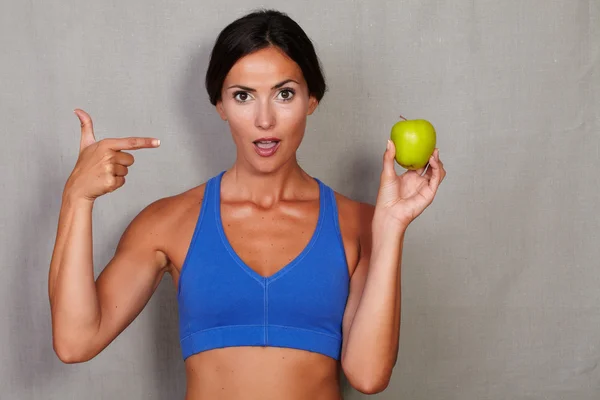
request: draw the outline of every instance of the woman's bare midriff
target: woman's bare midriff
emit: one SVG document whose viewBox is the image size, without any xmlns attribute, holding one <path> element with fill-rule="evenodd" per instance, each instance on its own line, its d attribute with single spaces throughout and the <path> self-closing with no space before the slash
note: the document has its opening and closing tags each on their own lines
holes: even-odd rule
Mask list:
<svg viewBox="0 0 600 400">
<path fill-rule="evenodd" d="M 339 365 L 334 359 L 315 353 L 292 349 L 272 347 L 232 347 L 203 352 L 190 357 L 185 361 L 187 384 L 185 400 L 341 400 Z"/>
</svg>

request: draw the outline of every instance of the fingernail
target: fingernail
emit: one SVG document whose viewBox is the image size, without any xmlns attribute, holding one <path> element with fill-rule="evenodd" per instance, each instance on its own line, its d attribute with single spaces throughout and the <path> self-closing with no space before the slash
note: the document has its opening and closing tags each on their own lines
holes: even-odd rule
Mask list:
<svg viewBox="0 0 600 400">
<path fill-rule="evenodd" d="M 154 146 L 160 146 L 160 140 L 158 139 L 154 139 L 152 143 L 153 143 Z"/>
<path fill-rule="evenodd" d="M 391 150 L 392 147 L 392 143 L 390 139 L 388 139 L 387 142 L 387 150 Z"/>
</svg>

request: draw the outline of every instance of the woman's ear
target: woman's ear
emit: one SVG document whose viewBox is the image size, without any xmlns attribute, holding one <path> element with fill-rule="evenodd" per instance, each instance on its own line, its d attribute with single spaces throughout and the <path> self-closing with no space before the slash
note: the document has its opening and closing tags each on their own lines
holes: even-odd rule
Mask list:
<svg viewBox="0 0 600 400">
<path fill-rule="evenodd" d="M 223 121 L 227 121 L 227 117 L 222 103 L 222 100 L 219 100 L 216 105 L 217 112 L 218 112 L 220 116 Z"/>
<path fill-rule="evenodd" d="M 309 103 L 307 115 L 311 115 L 314 112 L 318 105 L 318 100 L 312 94 L 309 98 Z"/>
</svg>

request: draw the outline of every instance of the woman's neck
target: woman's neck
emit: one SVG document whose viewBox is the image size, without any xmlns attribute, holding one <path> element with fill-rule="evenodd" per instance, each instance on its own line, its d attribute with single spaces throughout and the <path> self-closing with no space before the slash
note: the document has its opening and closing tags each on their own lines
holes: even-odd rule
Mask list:
<svg viewBox="0 0 600 400">
<path fill-rule="evenodd" d="M 282 166 L 273 172 L 265 173 L 247 168 L 237 163 L 223 175 L 222 188 L 223 196 L 233 201 L 249 201 L 261 207 L 268 208 L 282 200 L 289 200 L 304 197 L 311 197 L 311 189 L 318 189 L 318 185 L 299 165 L 295 159 L 293 161 Z"/>
</svg>

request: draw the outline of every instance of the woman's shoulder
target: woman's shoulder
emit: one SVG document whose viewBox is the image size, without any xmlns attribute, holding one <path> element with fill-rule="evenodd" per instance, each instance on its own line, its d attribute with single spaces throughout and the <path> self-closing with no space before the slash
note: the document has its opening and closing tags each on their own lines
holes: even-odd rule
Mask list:
<svg viewBox="0 0 600 400">
<path fill-rule="evenodd" d="M 375 207 L 371 204 L 366 202 L 355 200 L 339 192 L 334 191 L 338 213 L 338 217 L 340 228 L 344 236 L 349 237 L 353 237 L 359 240 L 370 235 L 371 229 L 371 223 L 373 218 Z"/>
<path fill-rule="evenodd" d="M 340 231 L 344 244 L 351 276 L 358 263 L 362 249 L 367 245 L 370 240 L 371 230 L 371 224 L 374 211 L 374 206 L 369 203 L 355 200 L 339 192 L 334 191 L 335 198 L 338 211 L 338 223 Z"/>
<path fill-rule="evenodd" d="M 369 203 L 355 200 L 337 191 L 334 191 L 338 212 L 341 219 L 348 220 L 352 220 L 358 223 L 367 219 L 369 224 L 373 216 L 375 206 Z"/>
<path fill-rule="evenodd" d="M 178 193 L 160 198 L 149 203 L 140 211 L 136 218 L 139 222 L 156 228 L 157 232 L 163 230 L 169 231 L 171 227 L 175 226 L 183 219 L 189 218 L 190 214 L 197 213 L 204 197 L 206 182 L 197 186 Z"/>
</svg>

